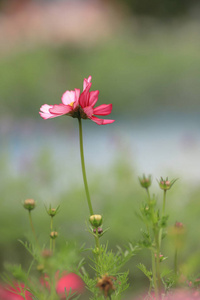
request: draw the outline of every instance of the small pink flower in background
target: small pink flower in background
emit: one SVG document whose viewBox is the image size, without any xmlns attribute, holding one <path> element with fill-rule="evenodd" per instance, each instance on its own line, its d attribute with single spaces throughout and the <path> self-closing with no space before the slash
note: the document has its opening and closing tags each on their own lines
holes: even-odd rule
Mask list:
<svg viewBox="0 0 200 300">
<path fill-rule="evenodd" d="M 66 299 L 66 296 L 65 291 L 68 293 L 71 289 L 71 293 L 75 293 L 79 294 L 83 293 L 84 289 L 84 284 L 80 277 L 74 273 L 68 273 L 65 271 L 60 274 L 60 271 L 57 271 L 55 275 L 56 283 L 56 291 L 60 298 L 61 299 Z M 44 275 L 44 276 L 40 281 L 43 286 L 50 290 L 50 284 L 48 278 L 49 278 L 48 275 Z"/>
<path fill-rule="evenodd" d="M 0 300 L 24 300 L 24 299 L 21 295 L 17 294 L 18 292 L 19 294 L 24 287 L 24 284 L 21 284 L 20 286 L 17 284 L 15 284 L 15 288 L 12 287 L 7 285 L 5 286 L 0 286 Z M 25 296 L 26 300 L 31 300 L 33 299 L 30 292 L 26 291 L 25 292 Z"/>
<path fill-rule="evenodd" d="M 70 116 L 74 118 L 90 119 L 99 125 L 104 125 L 109 124 L 114 122 L 116 120 L 104 119 L 100 119 L 94 115 L 104 116 L 109 115 L 112 110 L 112 104 L 103 104 L 99 106 L 94 107 L 98 99 L 99 92 L 98 90 L 89 92 L 92 84 L 91 81 L 92 77 L 90 75 L 87 79 L 85 78 L 83 82 L 83 91 L 84 92 L 80 93 L 80 89 L 77 89 L 70 91 L 67 90 L 61 97 L 62 103 L 56 105 L 52 105 L 44 104 L 40 109 L 39 113 L 43 119 L 55 118 L 59 116 L 66 115 Z"/>
<path fill-rule="evenodd" d="M 80 277 L 77 275 L 73 273 L 62 272 L 62 277 L 58 280 L 56 288 L 57 293 L 60 297 L 62 299 L 66 299 L 65 289 L 67 293 L 68 292 L 69 292 L 71 288 L 72 293 L 77 292 L 75 293 L 79 294 L 83 293 L 84 289 L 84 284 Z M 59 276 L 59 273 L 58 274 Z"/>
</svg>

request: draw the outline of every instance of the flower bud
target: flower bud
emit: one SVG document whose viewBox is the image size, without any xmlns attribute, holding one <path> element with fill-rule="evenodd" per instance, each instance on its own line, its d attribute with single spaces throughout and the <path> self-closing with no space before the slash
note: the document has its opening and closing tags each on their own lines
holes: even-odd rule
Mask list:
<svg viewBox="0 0 200 300">
<path fill-rule="evenodd" d="M 25 209 L 29 210 L 30 211 L 34 209 L 35 207 L 35 200 L 33 199 L 27 199 L 23 202 L 25 203 L 23 204 Z"/>
<path fill-rule="evenodd" d="M 161 262 L 165 259 L 163 255 L 161 253 L 159 256 L 160 263 Z M 157 254 L 155 252 L 154 256 L 155 254 L 155 258 L 157 258 Z"/>
<path fill-rule="evenodd" d="M 93 248 L 93 254 L 98 255 L 99 255 L 100 251 L 100 250 L 97 246 L 94 250 Z"/>
<path fill-rule="evenodd" d="M 51 205 L 50 205 L 48 210 L 46 207 L 46 210 L 49 216 L 53 217 L 58 213 L 60 206 L 58 206 L 55 208 L 51 208 Z"/>
<path fill-rule="evenodd" d="M 100 227 L 96 228 L 98 229 L 94 228 L 93 231 L 95 234 L 96 232 L 97 229 L 97 232 L 99 235 L 103 233 L 103 229 Z"/>
<path fill-rule="evenodd" d="M 91 215 L 89 219 L 90 222 L 93 227 L 98 228 L 100 225 L 101 227 L 102 221 L 102 216 L 100 215 Z"/>
<path fill-rule="evenodd" d="M 44 249 L 41 254 L 43 256 L 41 257 L 47 258 L 51 257 L 53 253 L 52 252 L 52 251 L 48 249 Z"/>
<path fill-rule="evenodd" d="M 183 223 L 181 222 L 176 222 L 174 226 L 177 228 L 183 228 Z"/>
<path fill-rule="evenodd" d="M 144 174 L 143 177 L 139 177 L 139 180 L 142 187 L 147 189 L 151 186 L 152 178 L 151 180 L 151 175 L 148 176 L 148 179 Z"/>
<path fill-rule="evenodd" d="M 58 234 L 56 231 L 52 231 L 50 234 L 50 236 L 52 239 L 56 239 L 58 235 Z"/>
<path fill-rule="evenodd" d="M 161 177 L 160 181 L 157 180 L 159 185 L 161 189 L 165 191 L 169 190 L 178 179 L 179 178 L 174 179 L 170 181 L 169 182 L 168 177 L 166 179 L 165 181 L 162 177 Z"/>
<path fill-rule="evenodd" d="M 41 272 L 44 270 L 44 266 L 45 265 L 41 264 L 37 266 L 37 269 L 40 273 Z"/>
</svg>

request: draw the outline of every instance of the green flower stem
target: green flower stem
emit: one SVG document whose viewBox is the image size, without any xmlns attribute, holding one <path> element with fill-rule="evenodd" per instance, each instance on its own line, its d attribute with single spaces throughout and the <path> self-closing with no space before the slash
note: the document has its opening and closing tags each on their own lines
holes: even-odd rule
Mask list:
<svg viewBox="0 0 200 300">
<path fill-rule="evenodd" d="M 148 201 L 150 205 L 151 196 L 150 198 L 150 193 L 148 188 L 146 188 L 147 193 L 148 197 Z"/>
<path fill-rule="evenodd" d="M 178 275 L 178 251 L 176 247 L 175 251 L 174 262 L 174 272 L 177 277 Z"/>
<path fill-rule="evenodd" d="M 79 124 L 79 130 L 80 146 L 80 152 L 81 160 L 82 172 L 83 178 L 85 189 L 87 200 L 88 205 L 89 209 L 90 215 L 94 215 L 92 205 L 89 192 L 87 180 L 85 166 L 84 158 L 83 143 L 82 126 L 81 118 L 78 118 Z"/>
<path fill-rule="evenodd" d="M 164 190 L 163 199 L 163 205 L 161 219 L 162 219 L 165 214 L 166 199 L 166 192 L 168 191 Z M 162 235 L 162 231 L 163 231 L 161 227 L 159 234 L 159 247 L 161 248 Z"/>
<path fill-rule="evenodd" d="M 156 299 L 158 299 L 159 295 L 158 288 L 156 272 L 156 271 L 155 254 L 154 249 L 151 249 L 152 265 L 152 272 L 154 287 Z M 148 188 L 146 188 L 148 199 L 148 203 L 150 207 L 151 196 L 150 198 L 150 193 Z M 149 238 L 151 242 L 150 235 L 150 231 L 148 223 L 146 224 L 148 235 L 149 233 Z M 151 291 L 151 285 L 149 291 L 150 293 Z"/>
<path fill-rule="evenodd" d="M 32 232 L 36 242 L 37 246 L 40 248 L 39 244 L 35 231 L 32 220 L 31 211 L 30 209 L 29 212 L 29 219 Z"/>
<path fill-rule="evenodd" d="M 50 234 L 53 230 L 53 218 L 51 215 L 50 229 Z M 50 239 L 50 250 L 53 251 L 53 242 L 51 236 Z"/>
<path fill-rule="evenodd" d="M 153 250 L 151 250 L 152 262 L 152 271 L 153 279 L 155 294 L 157 300 L 158 298 L 158 287 L 157 282 L 156 269 L 155 258 L 155 254 Z M 150 289 L 149 292 L 151 291 Z"/>
<path fill-rule="evenodd" d="M 55 240 L 54 238 L 53 243 L 52 250 L 54 254 L 55 251 Z"/>
<path fill-rule="evenodd" d="M 95 241 L 96 245 L 97 253 L 97 260 L 99 260 L 100 259 L 101 251 L 99 240 L 98 231 L 98 229 L 96 229 Z"/>
<path fill-rule="evenodd" d="M 159 233 L 157 229 L 155 229 L 154 232 L 155 237 L 156 249 L 156 271 L 157 275 L 158 287 L 158 299 L 160 299 L 161 292 L 161 288 L 162 282 L 161 284 L 160 269 L 160 250 L 159 237 Z"/>
<path fill-rule="evenodd" d="M 162 216 L 164 216 L 165 212 L 166 198 L 166 192 L 168 191 L 164 190 L 163 199 L 163 203 Z"/>
</svg>

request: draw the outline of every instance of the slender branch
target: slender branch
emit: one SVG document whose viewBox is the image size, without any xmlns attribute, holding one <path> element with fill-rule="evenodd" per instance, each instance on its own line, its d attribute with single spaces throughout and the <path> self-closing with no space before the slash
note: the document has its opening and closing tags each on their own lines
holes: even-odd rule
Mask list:
<svg viewBox="0 0 200 300">
<path fill-rule="evenodd" d="M 91 201 L 89 191 L 87 180 L 85 167 L 84 156 L 83 146 L 83 142 L 82 127 L 81 118 L 78 118 L 79 124 L 79 130 L 80 146 L 80 152 L 81 160 L 82 172 L 83 178 L 85 189 L 87 200 L 88 205 L 89 209 L 90 215 L 94 215 Z"/>
</svg>

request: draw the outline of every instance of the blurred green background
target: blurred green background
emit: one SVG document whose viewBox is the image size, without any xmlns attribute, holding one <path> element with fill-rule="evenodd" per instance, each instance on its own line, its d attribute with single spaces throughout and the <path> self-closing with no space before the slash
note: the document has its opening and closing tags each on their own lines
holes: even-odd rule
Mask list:
<svg viewBox="0 0 200 300">
<path fill-rule="evenodd" d="M 48 244 L 49 221 L 43 205 L 61 205 L 61 210 L 55 222 L 58 230 L 61 234 L 60 242 L 76 240 L 78 245 L 85 242 L 87 246 L 91 245 L 91 238 L 85 229 L 88 212 L 82 180 L 78 144 L 78 128 L 76 120 L 64 117 L 45 121 L 38 114 L 40 105 L 60 103 L 60 98 L 64 91 L 82 87 L 83 78 L 92 75 L 92 89 L 100 91 L 99 104 L 113 103 L 113 111 L 110 118 L 114 118 L 117 122 L 108 126 L 99 126 L 87 120 L 84 124 L 85 154 L 89 184 L 95 211 L 104 215 L 105 227 L 111 227 L 103 239 L 109 242 L 109 247 L 115 249 L 117 245 L 126 245 L 128 241 L 136 242 L 140 237 L 141 222 L 135 215 L 146 195 L 139 185 L 138 178 L 143 171 L 153 174 L 154 182 L 151 192 L 163 198 L 155 180 L 160 176 L 179 177 L 179 180 L 169 193 L 167 208 L 170 214 L 169 225 L 173 225 L 176 221 L 183 222 L 186 229 L 185 247 L 180 255 L 180 262 L 188 274 L 199 273 L 198 246 L 199 222 L 200 138 L 199 130 L 200 88 L 200 71 L 199 6 L 198 1 L 64 1 L 6 1 L 0 0 L 0 130 L 1 140 L 0 159 L 1 163 L 0 224 L 1 229 L 0 252 L 0 269 L 3 270 L 4 262 L 20 263 L 25 266 L 30 258 L 18 241 L 28 233 L 28 217 L 21 204 L 26 198 L 34 198 L 37 202 L 37 207 L 33 213 L 36 230 L 41 241 Z M 140 261 L 150 265 L 147 252 L 143 251 L 131 260 L 129 267 L 131 291 L 136 291 L 138 287 L 142 287 L 146 280 L 136 266 Z M 166 264 L 173 265 L 173 244 L 168 239 L 163 248 L 169 258 Z"/>
</svg>

